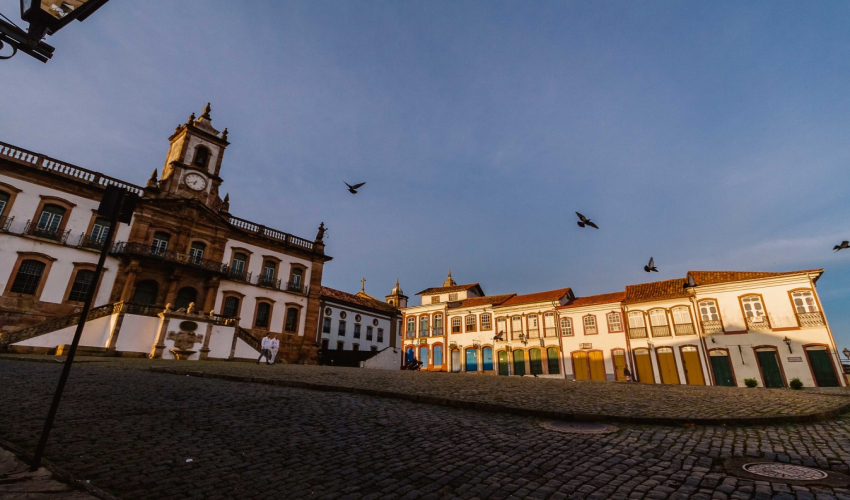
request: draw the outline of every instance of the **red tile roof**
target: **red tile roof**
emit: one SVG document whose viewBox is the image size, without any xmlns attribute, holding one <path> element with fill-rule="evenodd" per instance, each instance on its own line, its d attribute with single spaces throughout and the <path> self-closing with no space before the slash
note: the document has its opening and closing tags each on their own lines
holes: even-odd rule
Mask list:
<svg viewBox="0 0 850 500">
<path fill-rule="evenodd" d="M 553 301 L 561 299 L 565 295 L 569 295 L 571 292 L 571 288 L 564 288 L 560 289 L 523 295 L 516 295 L 499 305 L 503 306 L 509 306 L 536 302 L 549 301 Z"/>
<path fill-rule="evenodd" d="M 632 285 L 626 286 L 625 293 L 626 297 L 622 302 L 629 303 L 651 301 L 685 297 L 689 297 L 685 286 L 688 280 L 684 279 L 674 279 L 663 281 L 653 282 L 636 285 Z"/>
<path fill-rule="evenodd" d="M 516 294 L 504 294 L 504 295 L 473 297 L 462 301 L 457 307 L 461 308 L 478 306 L 491 305 L 495 306 L 500 305 L 509 299 L 516 296 Z"/>
<path fill-rule="evenodd" d="M 424 290 L 417 293 L 416 295 L 425 295 L 445 293 L 467 290 L 477 287 L 481 295 L 484 295 L 478 282 L 472 284 L 459 285 L 444 287 L 438 287 L 428 288 Z"/>
<path fill-rule="evenodd" d="M 321 291 L 321 297 L 349 303 L 358 306 L 366 307 L 379 310 L 390 314 L 400 312 L 396 308 L 384 302 L 377 299 L 365 297 L 353 294 L 322 286 Z"/>
<path fill-rule="evenodd" d="M 568 304 L 557 308 L 559 309 L 572 308 L 577 307 L 622 302 L 626 296 L 626 291 L 620 292 L 610 293 L 576 298 Z"/>
<path fill-rule="evenodd" d="M 823 273 L 823 269 L 811 269 L 807 270 L 784 272 L 775 272 L 721 271 L 689 271 L 688 275 L 692 277 L 696 285 L 705 285 L 765 278 L 781 276 L 802 273 L 814 272 Z"/>
</svg>

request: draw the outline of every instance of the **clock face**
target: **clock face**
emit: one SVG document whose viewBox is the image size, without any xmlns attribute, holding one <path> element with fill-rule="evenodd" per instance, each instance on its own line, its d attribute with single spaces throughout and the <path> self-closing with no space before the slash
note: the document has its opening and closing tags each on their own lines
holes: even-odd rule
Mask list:
<svg viewBox="0 0 850 500">
<path fill-rule="evenodd" d="M 206 186 L 206 180 L 200 175 L 193 173 L 189 173 L 184 179 L 186 186 L 193 190 L 198 191 L 203 190 Z"/>
</svg>

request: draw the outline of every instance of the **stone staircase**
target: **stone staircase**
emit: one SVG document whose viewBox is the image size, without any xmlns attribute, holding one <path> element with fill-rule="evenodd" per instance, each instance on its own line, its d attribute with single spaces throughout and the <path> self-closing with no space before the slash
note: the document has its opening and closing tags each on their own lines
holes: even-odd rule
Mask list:
<svg viewBox="0 0 850 500">
<path fill-rule="evenodd" d="M 41 335 L 74 325 L 78 325 L 80 314 L 69 315 L 52 318 L 36 325 L 9 332 L 0 332 L 0 352 L 7 351 L 9 345 L 19 342 Z M 88 314 L 86 321 L 90 321 L 99 318 L 120 312 L 124 306 L 124 302 L 117 302 L 99 306 L 91 309 Z"/>
</svg>

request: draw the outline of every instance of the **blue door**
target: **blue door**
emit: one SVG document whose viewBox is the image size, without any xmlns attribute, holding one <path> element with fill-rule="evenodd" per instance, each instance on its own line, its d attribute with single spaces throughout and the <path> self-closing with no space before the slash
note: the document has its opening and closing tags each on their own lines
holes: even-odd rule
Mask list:
<svg viewBox="0 0 850 500">
<path fill-rule="evenodd" d="M 427 346 L 424 346 L 420 347 L 420 356 L 418 360 L 422 362 L 422 366 L 423 370 L 428 368 L 428 364 L 429 350 Z"/>
<path fill-rule="evenodd" d="M 466 372 L 477 372 L 477 349 L 466 349 Z"/>
<path fill-rule="evenodd" d="M 493 351 L 491 347 L 484 347 L 482 350 L 482 367 L 484 371 L 491 371 L 494 369 L 493 362 Z"/>
</svg>

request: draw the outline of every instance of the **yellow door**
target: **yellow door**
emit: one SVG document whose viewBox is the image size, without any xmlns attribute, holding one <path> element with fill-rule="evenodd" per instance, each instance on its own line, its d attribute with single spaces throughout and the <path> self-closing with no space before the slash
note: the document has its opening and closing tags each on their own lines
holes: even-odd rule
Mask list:
<svg viewBox="0 0 850 500">
<path fill-rule="evenodd" d="M 612 351 L 612 356 L 615 372 L 615 376 L 616 380 L 621 381 L 626 381 L 624 372 L 626 365 L 625 351 L 621 349 L 616 349 Z"/>
<path fill-rule="evenodd" d="M 643 348 L 634 350 L 635 361 L 635 365 L 638 381 L 644 383 L 655 383 L 655 382 L 651 359 L 648 349 Z"/>
<path fill-rule="evenodd" d="M 681 351 L 682 361 L 688 386 L 689 385 L 705 385 L 705 379 L 701 367 L 701 365 L 697 348 L 693 346 L 682 346 Z"/>
<path fill-rule="evenodd" d="M 680 383 L 673 349 L 669 347 L 664 347 L 656 349 L 658 360 L 659 370 L 661 378 L 662 384 L 678 384 Z"/>
<path fill-rule="evenodd" d="M 575 380 L 590 380 L 590 369 L 588 363 L 588 357 L 586 352 L 574 352 L 572 354 L 574 377 L 575 375 Z"/>
<path fill-rule="evenodd" d="M 591 351 L 588 353 L 590 368 L 590 377 L 592 380 L 605 381 L 606 377 L 603 355 L 602 351 Z"/>
</svg>

